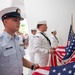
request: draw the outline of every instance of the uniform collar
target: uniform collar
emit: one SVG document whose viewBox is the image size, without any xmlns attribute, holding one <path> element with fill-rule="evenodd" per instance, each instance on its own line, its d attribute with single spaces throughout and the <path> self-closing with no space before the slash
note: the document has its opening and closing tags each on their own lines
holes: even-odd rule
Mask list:
<svg viewBox="0 0 75 75">
<path fill-rule="evenodd" d="M 42 31 L 37 30 L 37 33 L 41 33 L 45 34 L 45 32 L 40 32 Z"/>
<path fill-rule="evenodd" d="M 14 37 L 10 35 L 10 34 L 5 31 L 3 31 L 3 34 L 7 42 L 8 41 L 11 39 L 14 39 Z M 16 39 L 16 36 L 15 37 Z"/>
<path fill-rule="evenodd" d="M 55 37 L 57 35 L 53 35 L 53 34 L 51 35 Z"/>
</svg>

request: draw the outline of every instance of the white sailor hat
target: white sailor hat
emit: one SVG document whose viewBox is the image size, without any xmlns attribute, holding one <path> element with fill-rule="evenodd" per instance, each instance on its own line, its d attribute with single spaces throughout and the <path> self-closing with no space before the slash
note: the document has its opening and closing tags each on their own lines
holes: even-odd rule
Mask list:
<svg viewBox="0 0 75 75">
<path fill-rule="evenodd" d="M 51 32 L 55 32 L 56 30 L 57 29 L 52 29 Z"/>
<path fill-rule="evenodd" d="M 36 28 L 32 28 L 31 30 L 38 30 Z"/>
<path fill-rule="evenodd" d="M 47 21 L 38 21 L 38 24 L 47 24 Z"/>
<path fill-rule="evenodd" d="M 23 20 L 23 18 L 21 16 L 21 12 L 19 8 L 15 7 L 10 7 L 6 8 L 0 11 L 0 20 L 4 20 L 4 19 L 12 17 L 17 17 L 21 19 L 19 20 Z"/>
</svg>

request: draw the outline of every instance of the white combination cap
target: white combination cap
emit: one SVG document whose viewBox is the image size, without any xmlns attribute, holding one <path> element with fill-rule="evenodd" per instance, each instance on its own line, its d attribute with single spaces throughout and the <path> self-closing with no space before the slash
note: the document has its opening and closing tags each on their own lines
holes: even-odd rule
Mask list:
<svg viewBox="0 0 75 75">
<path fill-rule="evenodd" d="M 51 32 L 55 32 L 56 30 L 57 29 L 52 29 Z"/>
<path fill-rule="evenodd" d="M 38 21 L 38 24 L 47 24 L 47 21 Z"/>
<path fill-rule="evenodd" d="M 23 18 L 21 16 L 21 12 L 19 8 L 15 7 L 10 7 L 6 8 L 0 11 L 0 20 L 4 20 L 4 19 L 12 17 L 17 17 L 21 19 L 19 20 L 23 20 Z"/>
</svg>

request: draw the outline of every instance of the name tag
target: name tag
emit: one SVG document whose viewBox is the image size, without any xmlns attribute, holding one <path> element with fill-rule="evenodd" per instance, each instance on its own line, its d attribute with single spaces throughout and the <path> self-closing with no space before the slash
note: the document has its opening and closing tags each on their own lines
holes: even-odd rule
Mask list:
<svg viewBox="0 0 75 75">
<path fill-rule="evenodd" d="M 9 47 L 7 48 L 5 49 L 7 50 L 12 48 L 14 47 Z"/>
</svg>

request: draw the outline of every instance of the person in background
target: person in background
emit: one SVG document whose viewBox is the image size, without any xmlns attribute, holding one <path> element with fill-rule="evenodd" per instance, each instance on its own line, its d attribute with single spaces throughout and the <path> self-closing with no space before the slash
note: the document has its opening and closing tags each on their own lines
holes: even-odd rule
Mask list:
<svg viewBox="0 0 75 75">
<path fill-rule="evenodd" d="M 47 30 L 47 25 L 46 21 L 39 21 L 37 25 L 37 33 L 35 34 L 34 41 L 34 47 L 33 45 L 34 49 L 33 47 L 34 51 L 33 53 L 36 53 L 35 60 L 35 62 L 39 64 L 41 66 L 47 66 L 48 64 L 49 58 L 49 54 L 53 54 L 54 52 L 53 48 L 52 50 L 51 48 L 51 44 L 49 39 L 45 33 Z"/>
<path fill-rule="evenodd" d="M 29 44 L 29 35 L 26 33 L 23 39 L 24 46 L 25 50 L 28 46 Z"/>
<path fill-rule="evenodd" d="M 23 37 L 21 32 L 18 31 L 15 33 L 19 41 L 20 45 L 20 46 L 24 46 L 23 41 Z"/>
<path fill-rule="evenodd" d="M 21 12 L 19 8 L 15 7 L 9 7 L 7 8 L 6 8 L 0 11 L 0 21 L 1 19 L 3 23 L 5 28 L 2 34 L 0 34 L 0 75 L 24 75 L 22 74 L 23 70 L 23 66 L 29 68 L 31 68 L 33 70 L 34 68 L 34 70 L 39 67 L 39 65 L 31 62 L 26 59 L 22 56 L 24 56 L 24 47 L 22 46 L 20 46 L 19 42 L 16 35 L 15 34 L 16 31 L 19 31 L 20 25 L 20 21 L 23 20 L 23 19 L 20 14 Z"/>
<path fill-rule="evenodd" d="M 31 31 L 31 35 L 29 37 L 29 47 L 28 45 L 29 49 L 29 53 L 30 59 L 31 62 L 35 62 L 35 58 L 34 60 L 35 57 L 35 54 L 33 53 L 34 51 L 33 52 L 34 48 L 33 50 L 34 46 L 33 48 L 34 42 L 34 36 L 36 33 L 36 29 L 32 29 Z"/>
<path fill-rule="evenodd" d="M 51 35 L 52 34 L 50 38 L 51 44 L 51 48 L 56 49 L 58 46 L 59 41 L 57 37 L 56 36 L 57 33 L 55 29 L 52 29 L 51 31 Z"/>
<path fill-rule="evenodd" d="M 35 62 L 35 57 L 34 48 L 33 50 L 34 46 L 33 48 L 34 42 L 34 35 L 36 34 L 37 30 L 35 29 L 31 29 L 31 35 L 29 37 L 29 43 L 28 47 L 30 59 L 31 62 Z M 30 75 L 34 72 L 32 70 L 29 70 L 29 75 Z"/>
</svg>

